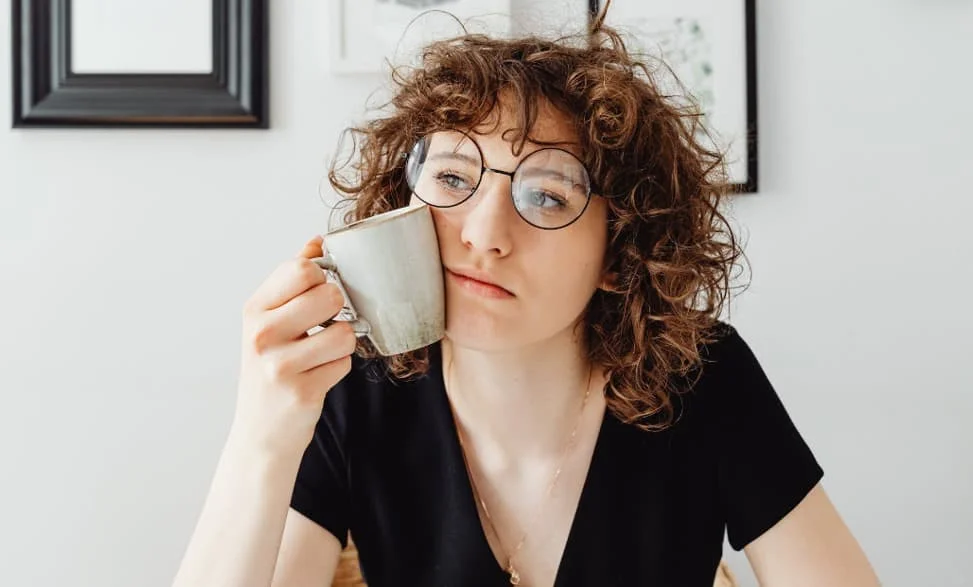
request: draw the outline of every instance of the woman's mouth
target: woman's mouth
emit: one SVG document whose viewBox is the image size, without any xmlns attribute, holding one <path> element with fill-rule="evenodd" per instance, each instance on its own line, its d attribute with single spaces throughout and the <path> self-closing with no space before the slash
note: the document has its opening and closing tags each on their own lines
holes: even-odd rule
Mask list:
<svg viewBox="0 0 973 587">
<path fill-rule="evenodd" d="M 490 281 L 489 278 L 471 271 L 455 270 L 446 269 L 447 278 L 463 289 L 477 295 L 495 299 L 506 299 L 515 297 L 513 293 L 498 285 Z"/>
</svg>

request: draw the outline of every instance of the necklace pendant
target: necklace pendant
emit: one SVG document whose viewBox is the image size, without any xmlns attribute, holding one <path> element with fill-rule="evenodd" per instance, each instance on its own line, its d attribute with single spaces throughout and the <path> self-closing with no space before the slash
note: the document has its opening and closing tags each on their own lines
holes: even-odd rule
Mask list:
<svg viewBox="0 0 973 587">
<path fill-rule="evenodd" d="M 510 585 L 519 585 L 521 579 L 519 574 L 517 570 L 511 564 L 508 568 L 508 572 L 510 575 Z"/>
</svg>

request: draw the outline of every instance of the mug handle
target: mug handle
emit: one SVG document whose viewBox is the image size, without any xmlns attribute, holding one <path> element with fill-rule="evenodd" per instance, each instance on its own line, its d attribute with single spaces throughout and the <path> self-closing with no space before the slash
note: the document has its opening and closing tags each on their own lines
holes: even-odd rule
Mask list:
<svg viewBox="0 0 973 587">
<path fill-rule="evenodd" d="M 342 294 L 346 303 L 340 312 L 334 317 L 320 324 L 320 327 L 325 328 L 338 321 L 346 321 L 351 324 L 357 337 L 367 336 L 371 330 L 370 324 L 363 318 L 359 316 L 354 308 L 348 295 L 340 280 L 340 275 L 333 259 L 329 253 L 322 257 L 313 258 L 310 260 L 320 267 L 326 273 L 331 275 Z"/>
</svg>

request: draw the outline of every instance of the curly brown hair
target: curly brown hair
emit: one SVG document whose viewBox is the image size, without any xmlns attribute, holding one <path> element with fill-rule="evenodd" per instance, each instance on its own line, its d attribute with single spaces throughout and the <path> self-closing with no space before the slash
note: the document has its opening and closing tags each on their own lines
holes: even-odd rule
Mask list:
<svg viewBox="0 0 973 587">
<path fill-rule="evenodd" d="M 605 24 L 603 9 L 580 41 L 578 37 L 498 39 L 471 33 L 426 46 L 418 67 L 393 71 L 394 92 L 387 115 L 347 130 L 357 154 L 341 164 L 333 163 L 329 176 L 332 187 L 353 203 L 344 220 L 349 223 L 408 204 L 410 197 L 402 154 L 427 133 L 445 128 L 475 128 L 496 111 L 501 94 L 513 97 L 518 110 L 517 141 L 521 148 L 534 125 L 542 100 L 554 106 L 573 122 L 587 169 L 599 196 L 607 199 L 609 228 L 605 267 L 613 282 L 611 287 L 595 291 L 582 319 L 589 361 L 606 369 L 609 379 L 605 390 L 609 409 L 618 419 L 651 431 L 671 426 L 676 416 L 672 397 L 702 364 L 701 347 L 717 338 L 719 318 L 730 297 L 732 269 L 744 254 L 719 207 L 731 190 L 722 153 L 700 144 L 701 114 L 693 99 L 678 102 L 663 94 L 648 63 L 629 52 L 619 32 Z M 429 365 L 429 348 L 382 359 L 390 376 L 406 378 L 425 373 Z M 374 349 L 363 339 L 357 354 L 375 359 Z"/>
</svg>

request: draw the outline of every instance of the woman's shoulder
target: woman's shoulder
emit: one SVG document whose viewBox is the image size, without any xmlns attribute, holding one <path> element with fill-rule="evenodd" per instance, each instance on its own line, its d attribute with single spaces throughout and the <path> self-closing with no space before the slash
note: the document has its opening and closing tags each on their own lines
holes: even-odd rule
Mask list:
<svg viewBox="0 0 973 587">
<path fill-rule="evenodd" d="M 748 344 L 735 326 L 725 321 L 717 321 L 703 333 L 705 342 L 699 346 L 700 355 L 704 364 L 731 363 L 737 358 L 740 352 L 749 350 Z"/>
<path fill-rule="evenodd" d="M 769 384 L 763 367 L 755 352 L 736 327 L 726 322 L 719 321 L 706 332 L 706 341 L 699 346 L 700 364 L 691 373 L 686 386 L 691 393 L 738 394 L 757 391 L 766 391 Z"/>
<path fill-rule="evenodd" d="M 677 418 L 683 417 L 694 424 L 686 426 L 701 434 L 714 435 L 723 441 L 738 434 L 744 429 L 790 429 L 793 424 L 774 385 L 757 355 L 737 327 L 725 322 L 718 322 L 707 334 L 707 341 L 699 347 L 700 364 L 677 384 L 674 404 L 677 409 Z"/>
</svg>

